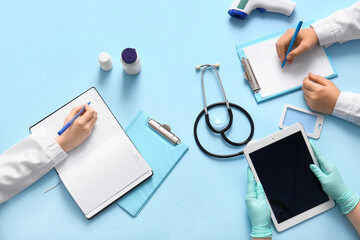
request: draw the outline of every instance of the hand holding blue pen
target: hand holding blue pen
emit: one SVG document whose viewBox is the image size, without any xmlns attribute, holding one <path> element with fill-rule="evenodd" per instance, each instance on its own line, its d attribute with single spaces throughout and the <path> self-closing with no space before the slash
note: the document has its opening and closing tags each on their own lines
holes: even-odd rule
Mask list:
<svg viewBox="0 0 360 240">
<path fill-rule="evenodd" d="M 60 146 L 66 153 L 81 144 L 90 134 L 97 120 L 97 113 L 94 109 L 89 106 L 90 102 L 86 105 L 73 108 L 69 115 L 67 117 L 65 121 L 64 127 L 58 132 L 58 136 L 55 139 Z"/>
<path fill-rule="evenodd" d="M 70 126 L 85 110 L 85 106 L 83 107 L 82 107 L 80 111 L 66 124 L 63 127 L 58 133 L 58 135 L 62 135 Z M 86 105 L 90 105 L 91 102 L 90 102 Z"/>
<path fill-rule="evenodd" d="M 276 48 L 277 54 L 281 62 L 283 62 L 286 60 L 291 64 L 294 59 L 307 51 L 311 49 L 317 44 L 320 44 L 316 33 L 314 29 L 310 27 L 304 29 L 300 29 L 294 42 L 290 48 L 290 43 L 293 37 L 294 37 L 295 29 L 288 29 L 279 39 L 276 44 Z"/>
</svg>

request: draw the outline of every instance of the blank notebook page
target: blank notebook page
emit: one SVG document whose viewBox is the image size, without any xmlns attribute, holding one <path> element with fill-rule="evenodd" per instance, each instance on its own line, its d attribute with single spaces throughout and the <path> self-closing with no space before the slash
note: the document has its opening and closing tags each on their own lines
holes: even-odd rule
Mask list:
<svg viewBox="0 0 360 240">
<path fill-rule="evenodd" d="M 146 174 L 152 171 L 150 168 L 127 136 L 95 89 L 91 89 L 50 116 L 31 128 L 32 133 L 39 127 L 45 128 L 50 133 L 54 133 L 54 138 L 63 125 L 65 117 L 67 116 L 73 107 L 83 105 L 91 101 L 90 106 L 96 110 L 98 114 L 98 119 L 92 132 L 88 139 L 79 146 L 68 153 L 68 157 L 55 167 L 60 177 L 70 193 L 85 215 L 92 211 L 100 205 L 105 203 L 109 199 L 136 182 Z"/>
<path fill-rule="evenodd" d="M 260 93 L 262 97 L 270 96 L 293 88 L 302 85 L 303 79 L 308 76 L 308 72 L 325 77 L 332 75 L 334 71 L 324 50 L 320 45 L 316 45 L 314 48 L 295 59 L 292 64 L 286 63 L 283 69 L 281 66 L 281 62 L 277 55 L 275 45 L 279 37 L 277 37 L 244 48 L 245 54 L 250 63 L 256 78 L 261 88 Z"/>
</svg>

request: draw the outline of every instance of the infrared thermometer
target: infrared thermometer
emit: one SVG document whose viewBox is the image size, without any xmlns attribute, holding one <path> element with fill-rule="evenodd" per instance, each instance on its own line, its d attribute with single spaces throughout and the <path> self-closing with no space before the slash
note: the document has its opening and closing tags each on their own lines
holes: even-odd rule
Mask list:
<svg viewBox="0 0 360 240">
<path fill-rule="evenodd" d="M 289 0 L 235 0 L 232 5 L 228 12 L 230 16 L 242 19 L 245 19 L 247 15 L 249 15 L 254 9 L 258 9 L 262 12 L 268 11 L 266 12 L 271 12 L 283 14 L 287 16 L 291 15 L 295 7 L 296 3 Z"/>
</svg>

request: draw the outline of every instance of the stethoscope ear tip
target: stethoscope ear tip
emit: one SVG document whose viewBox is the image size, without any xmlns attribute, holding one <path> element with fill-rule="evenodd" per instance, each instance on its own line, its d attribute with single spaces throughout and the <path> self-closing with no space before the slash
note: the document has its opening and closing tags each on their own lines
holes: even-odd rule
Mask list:
<svg viewBox="0 0 360 240">
<path fill-rule="evenodd" d="M 196 71 L 200 70 L 201 66 L 200 65 L 196 65 Z"/>
</svg>

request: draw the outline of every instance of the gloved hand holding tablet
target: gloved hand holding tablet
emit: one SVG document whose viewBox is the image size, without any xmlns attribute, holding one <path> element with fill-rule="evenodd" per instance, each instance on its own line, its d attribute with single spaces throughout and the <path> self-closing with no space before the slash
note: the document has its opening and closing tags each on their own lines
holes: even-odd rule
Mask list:
<svg viewBox="0 0 360 240">
<path fill-rule="evenodd" d="M 246 146 L 244 152 L 250 168 L 254 176 L 257 183 L 261 183 L 265 192 L 266 200 L 270 207 L 271 217 L 277 231 L 282 231 L 329 209 L 334 207 L 335 203 L 324 191 L 319 181 L 310 169 L 311 164 L 318 166 L 318 163 L 302 125 L 298 123 L 281 131 Z"/>
</svg>

